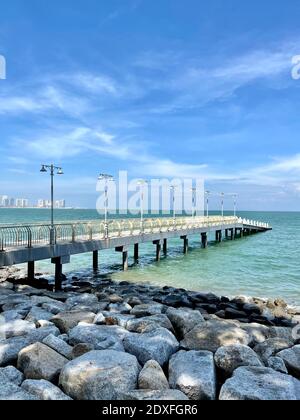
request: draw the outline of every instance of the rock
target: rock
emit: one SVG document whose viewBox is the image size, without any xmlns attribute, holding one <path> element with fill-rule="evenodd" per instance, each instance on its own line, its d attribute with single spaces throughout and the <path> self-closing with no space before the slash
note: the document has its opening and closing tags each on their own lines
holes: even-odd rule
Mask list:
<svg viewBox="0 0 300 420">
<path fill-rule="evenodd" d="M 47 336 L 51 334 L 56 336 L 60 335 L 60 331 L 59 330 L 56 326 L 52 325 L 54 326 L 50 326 L 38 328 L 27 335 L 28 340 L 30 344 L 32 344 L 36 342 L 42 342 Z"/>
<path fill-rule="evenodd" d="M 14 310 L 10 310 L 1 313 L 1 316 L 4 317 L 5 322 L 8 322 L 17 320 L 21 320 L 25 318 L 28 312 L 29 311 Z"/>
<path fill-rule="evenodd" d="M 122 342 L 124 337 L 130 333 L 121 327 L 117 326 L 107 326 L 91 324 L 86 324 L 82 323 L 77 326 L 70 331 L 69 336 L 69 344 L 74 345 L 81 343 L 85 343 L 92 344 L 96 350 L 102 350 L 111 349 L 119 351 L 124 351 Z"/>
<path fill-rule="evenodd" d="M 56 303 L 56 300 L 52 299 L 52 298 L 45 296 L 31 296 L 31 303 L 35 306 L 40 306 L 46 303 Z"/>
<path fill-rule="evenodd" d="M 103 313 L 103 314 L 105 317 L 105 321 L 106 325 L 116 325 L 126 328 L 127 324 L 127 322 L 133 319 L 135 319 L 135 316 L 133 315 L 115 314 L 107 312 Z"/>
<path fill-rule="evenodd" d="M 68 359 L 72 359 L 72 352 L 73 348 L 64 341 L 57 337 L 51 334 L 50 335 L 46 337 L 43 341 L 43 343 L 57 352 L 63 356 Z"/>
<path fill-rule="evenodd" d="M 216 352 L 219 347 L 237 344 L 249 345 L 250 336 L 242 329 L 233 323 L 216 320 L 203 322 L 195 327 L 195 328 L 185 335 L 184 339 L 181 343 L 181 347 L 191 350 L 204 350 Z"/>
<path fill-rule="evenodd" d="M 226 319 L 233 319 L 246 318 L 247 320 L 247 316 L 246 312 L 237 310 L 236 309 L 228 308 L 226 309 L 225 310 L 225 315 Z"/>
<path fill-rule="evenodd" d="M 18 360 L 17 364 L 18 368 L 22 371 L 27 379 L 45 379 L 51 382 L 55 381 L 64 365 L 69 361 L 64 357 L 44 344 L 40 343 L 36 343 L 21 350 L 18 356 Z"/>
<path fill-rule="evenodd" d="M 142 334 L 132 333 L 125 337 L 123 343 L 126 351 L 135 355 L 141 364 L 143 365 L 150 360 L 155 360 L 162 366 L 167 363 L 171 355 L 177 351 L 179 344 L 173 334 L 168 330 L 164 328 L 159 328 L 147 333 Z"/>
<path fill-rule="evenodd" d="M 122 303 L 123 302 L 123 298 L 120 296 L 116 294 L 112 294 L 108 296 L 108 298 L 109 302 L 114 304 L 118 303 Z"/>
<path fill-rule="evenodd" d="M 131 306 L 133 307 L 138 305 L 142 305 L 142 300 L 135 296 L 131 296 L 133 297 L 128 298 L 127 303 Z"/>
<path fill-rule="evenodd" d="M 251 313 L 260 315 L 262 314 L 262 310 L 261 307 L 255 304 L 247 303 L 246 302 L 243 306 L 243 311 L 247 313 L 247 314 L 251 314 Z"/>
<path fill-rule="evenodd" d="M 213 356 L 212 352 L 204 351 L 180 351 L 171 357 L 169 365 L 169 382 L 171 388 L 180 390 L 192 400 L 215 400 L 216 396 L 216 375 Z"/>
<path fill-rule="evenodd" d="M 106 321 L 104 316 L 100 311 L 95 317 L 93 323 L 97 325 L 105 325 L 106 323 Z"/>
<path fill-rule="evenodd" d="M 193 310 L 186 308 L 174 309 L 176 308 L 168 308 L 166 314 L 173 326 L 177 334 L 180 339 L 182 338 L 197 325 L 202 323 L 205 320 L 199 311 Z"/>
<path fill-rule="evenodd" d="M 58 313 L 66 311 L 67 306 L 63 303 L 58 301 L 54 302 L 49 302 L 42 304 L 42 308 L 48 312 L 53 313 L 51 314 L 57 315 Z"/>
<path fill-rule="evenodd" d="M 161 328 L 165 328 L 173 332 L 174 332 L 173 326 L 172 325 L 169 319 L 166 315 L 162 314 L 158 315 L 153 315 L 148 317 L 136 318 L 133 319 L 128 321 L 126 325 L 126 329 L 129 331 L 133 332 L 142 333 L 151 331 L 155 329 Z"/>
<path fill-rule="evenodd" d="M 95 350 L 95 347 L 91 344 L 84 343 L 80 343 L 76 345 L 75 345 L 72 350 L 72 359 L 78 358 L 79 357 L 91 351 Z"/>
<path fill-rule="evenodd" d="M 169 401 L 176 401 L 174 400 L 183 401 L 188 400 L 188 399 L 185 394 L 184 394 L 180 391 L 176 390 L 172 390 L 168 389 L 170 390 L 153 391 L 145 390 L 135 390 L 130 392 L 124 393 L 123 394 L 120 398 L 120 399 L 129 401 L 130 400 L 145 400 L 158 401 L 162 400 Z"/>
<path fill-rule="evenodd" d="M 30 301 L 29 297 L 21 294 L 14 293 L 8 295 L 0 296 L 0 305 L 5 305 L 5 307 L 8 308 L 4 310 L 14 309 L 14 306 L 18 304 L 30 303 Z M 9 307 L 7 306 L 10 305 Z"/>
<path fill-rule="evenodd" d="M 271 400 L 275 401 L 280 400 L 298 400 L 300 397 L 300 382 L 293 377 L 277 372 L 270 368 L 248 367 L 240 367 L 234 372 L 233 377 L 227 380 L 223 386 L 220 393 L 220 400 Z"/>
<path fill-rule="evenodd" d="M 153 303 L 151 304 L 147 304 L 137 305 L 129 312 L 137 317 L 145 317 L 153 315 L 158 315 L 162 313 L 164 308 L 165 307 L 161 304 L 157 303 Z"/>
<path fill-rule="evenodd" d="M 283 360 L 279 357 L 271 357 L 268 359 L 267 366 L 268 367 L 278 372 L 285 373 L 283 374 L 288 374 L 288 371 Z"/>
<path fill-rule="evenodd" d="M 6 366 L 15 362 L 17 359 L 19 351 L 29 345 L 29 342 L 25 335 L 20 337 L 14 337 L 10 339 L 6 340 L 0 341 L 0 366 Z"/>
<path fill-rule="evenodd" d="M 50 382 L 45 380 L 25 380 L 22 385 L 22 389 L 23 389 L 31 394 L 36 396 L 40 400 L 70 400 L 72 399 L 65 394 L 57 387 Z"/>
<path fill-rule="evenodd" d="M 54 327 L 56 328 L 54 324 L 52 322 L 44 320 L 40 320 L 36 322 L 36 324 L 37 328 L 44 327 Z"/>
<path fill-rule="evenodd" d="M 270 334 L 269 331 L 269 327 L 265 326 L 261 324 L 253 323 L 249 324 L 245 324 L 241 325 L 241 328 L 248 333 L 251 339 L 249 345 L 252 347 L 263 342 L 267 339 L 268 339 Z"/>
<path fill-rule="evenodd" d="M 22 336 L 27 334 L 32 331 L 35 330 L 36 327 L 34 323 L 22 320 L 14 320 L 16 321 L 11 321 L 0 324 L 0 337 L 4 337 L 8 339 L 12 337 Z"/>
<path fill-rule="evenodd" d="M 67 344 L 68 342 L 68 338 L 69 338 L 67 334 L 61 334 L 57 336 L 59 337 L 58 338 L 66 342 Z"/>
<path fill-rule="evenodd" d="M 169 389 L 169 384 L 167 379 L 160 365 L 154 360 L 149 360 L 144 366 L 139 376 L 138 381 L 139 389 L 150 390 L 162 390 Z"/>
<path fill-rule="evenodd" d="M 83 293 L 85 294 L 75 294 L 77 295 L 71 297 L 66 300 L 66 304 L 71 310 L 71 308 L 75 308 L 78 306 L 83 306 L 90 307 L 96 304 L 98 304 L 98 300 L 96 296 L 92 294 L 88 293 Z"/>
<path fill-rule="evenodd" d="M 116 313 L 125 314 L 129 314 L 132 309 L 132 308 L 129 304 L 125 302 L 126 303 L 113 303 L 109 304 L 108 309 L 109 312 Z"/>
<path fill-rule="evenodd" d="M 92 351 L 68 363 L 63 369 L 60 375 L 60 384 L 67 395 L 77 400 L 117 400 L 119 394 L 133 390 L 137 387 L 137 382 L 140 368 L 135 356 L 123 352 L 119 352 L 112 350 L 106 350 L 102 351 Z"/>
<path fill-rule="evenodd" d="M 268 339 L 264 342 L 259 344 L 254 347 L 254 351 L 258 354 L 262 361 L 266 364 L 269 358 L 270 357 L 276 355 L 279 351 L 292 347 L 293 343 L 289 341 L 283 339 L 277 338 L 270 338 L 272 339 Z"/>
<path fill-rule="evenodd" d="M 51 318 L 51 321 L 59 328 L 62 333 L 67 333 L 72 329 L 80 322 L 93 323 L 93 322 L 95 318 L 95 313 L 91 312 L 81 311 L 68 311 L 66 312 L 60 313 Z"/>
<path fill-rule="evenodd" d="M 192 307 L 193 305 L 186 295 L 179 294 L 170 294 L 162 298 L 162 303 L 165 305 L 175 307 L 181 307 L 185 306 L 188 307 Z"/>
<path fill-rule="evenodd" d="M 24 390 L 20 387 L 11 382 L 3 382 L 5 383 L 0 382 L 0 400 L 9 400 L 13 401 L 22 400 L 38 400 L 38 398 Z"/>
<path fill-rule="evenodd" d="M 8 366 L 4 368 L 0 368 L 0 383 L 9 382 L 13 383 L 18 386 L 19 385 L 22 383 L 23 379 L 23 374 L 13 366 Z"/>
<path fill-rule="evenodd" d="M 191 295 L 190 296 L 193 302 L 198 303 L 216 304 L 220 302 L 220 298 L 215 295 L 211 293 L 194 293 Z"/>
<path fill-rule="evenodd" d="M 221 347 L 215 352 L 215 362 L 217 367 L 223 371 L 226 375 L 230 376 L 238 367 L 245 366 L 254 366 L 263 367 L 262 363 L 255 352 L 249 347 L 244 345 L 233 345 L 229 346 Z"/>
<path fill-rule="evenodd" d="M 289 373 L 298 378 L 300 378 L 300 345 L 297 345 L 293 347 L 292 348 L 280 351 L 277 355 L 279 357 L 283 360 L 289 372 Z"/>
<path fill-rule="evenodd" d="M 33 307 L 32 307 L 30 311 L 26 317 L 26 321 L 36 323 L 40 320 L 44 320 L 49 321 L 53 316 L 53 314 L 41 308 L 35 306 Z"/>
<path fill-rule="evenodd" d="M 293 330 L 291 328 L 281 327 L 270 327 L 269 331 L 270 333 L 270 338 L 278 338 L 294 342 L 293 334 Z"/>
</svg>

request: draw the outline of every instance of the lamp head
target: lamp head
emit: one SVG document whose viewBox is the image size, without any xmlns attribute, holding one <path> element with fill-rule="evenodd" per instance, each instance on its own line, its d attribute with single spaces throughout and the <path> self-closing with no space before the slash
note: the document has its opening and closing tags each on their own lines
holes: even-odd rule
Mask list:
<svg viewBox="0 0 300 420">
<path fill-rule="evenodd" d="M 57 175 L 63 175 L 64 173 L 62 169 L 63 168 L 59 168 L 57 172 Z"/>
<path fill-rule="evenodd" d="M 42 166 L 40 170 L 41 173 L 43 173 L 47 172 L 47 170 L 45 166 L 46 165 L 42 165 Z"/>
</svg>

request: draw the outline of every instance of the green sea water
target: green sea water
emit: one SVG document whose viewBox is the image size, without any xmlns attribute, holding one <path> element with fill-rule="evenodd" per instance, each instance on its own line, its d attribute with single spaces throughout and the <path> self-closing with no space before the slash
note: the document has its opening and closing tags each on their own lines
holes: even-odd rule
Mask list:
<svg viewBox="0 0 300 420">
<path fill-rule="evenodd" d="M 159 263 L 155 262 L 155 248 L 151 243 L 140 246 L 140 260 L 138 265 L 134 265 L 133 258 L 133 249 L 130 254 L 130 268 L 128 272 L 121 272 L 121 255 L 111 250 L 100 252 L 100 274 L 122 281 L 146 282 L 161 286 L 168 285 L 188 289 L 232 296 L 241 295 L 276 298 L 280 297 L 285 299 L 292 304 L 300 305 L 300 213 L 278 212 L 239 212 L 240 216 L 270 223 L 274 227 L 272 231 L 238 239 L 234 241 L 224 241 L 220 244 L 216 244 L 212 235 L 207 249 L 201 249 L 199 236 L 190 236 L 190 250 L 187 256 L 182 254 L 182 243 L 181 239 L 169 240 L 168 256 L 162 259 Z M 30 223 L 48 221 L 50 216 L 49 210 L 31 209 L 0 209 L 0 223 Z M 92 277 L 93 273 L 91 269 L 92 259 L 91 254 L 84 254 L 70 258 L 72 262 L 64 267 L 64 272 L 69 276 L 77 275 L 86 278 Z M 88 220 L 100 218 L 95 210 L 57 210 L 55 216 L 57 221 Z M 37 263 L 37 271 L 53 274 L 53 266 L 47 261 Z"/>
</svg>

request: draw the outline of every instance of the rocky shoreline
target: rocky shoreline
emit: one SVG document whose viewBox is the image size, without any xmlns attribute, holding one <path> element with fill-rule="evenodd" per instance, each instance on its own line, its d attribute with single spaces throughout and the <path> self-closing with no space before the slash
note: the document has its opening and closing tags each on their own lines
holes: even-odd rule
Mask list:
<svg viewBox="0 0 300 420">
<path fill-rule="evenodd" d="M 72 283 L 66 285 L 62 292 L 53 293 L 44 281 L 38 284 L 24 285 L 16 269 L 0 270 L 0 400 L 235 400 L 300 400 L 300 322 L 300 308 L 291 308 L 281 299 L 272 300 L 240 297 L 233 298 L 219 297 L 211 293 L 202 293 L 180 289 L 108 280 L 90 281 L 73 278 Z"/>
</svg>

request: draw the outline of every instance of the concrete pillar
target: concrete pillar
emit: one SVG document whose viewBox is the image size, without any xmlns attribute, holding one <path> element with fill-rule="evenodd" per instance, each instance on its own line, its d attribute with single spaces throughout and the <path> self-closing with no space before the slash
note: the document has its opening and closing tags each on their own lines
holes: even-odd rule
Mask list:
<svg viewBox="0 0 300 420">
<path fill-rule="evenodd" d="M 167 255 L 167 239 L 164 239 L 163 242 L 163 251 L 164 255 Z"/>
<path fill-rule="evenodd" d="M 62 285 L 63 273 L 62 268 L 63 264 L 67 264 L 70 263 L 70 255 L 65 255 L 67 256 L 62 256 L 54 258 L 51 260 L 54 265 L 55 263 L 55 291 L 59 291 L 62 289 Z"/>
<path fill-rule="evenodd" d="M 138 244 L 134 244 L 134 260 L 136 263 L 139 259 L 139 244 L 137 243 Z"/>
<path fill-rule="evenodd" d="M 232 229 L 234 228 L 230 229 L 230 240 L 234 240 L 235 238 L 234 233 L 234 229 Z"/>
<path fill-rule="evenodd" d="M 216 242 L 221 242 L 222 240 L 222 232 L 223 231 L 219 230 L 217 231 L 216 232 Z"/>
<path fill-rule="evenodd" d="M 128 248 L 125 246 L 115 247 L 116 252 L 121 252 L 122 254 L 122 262 L 123 270 L 126 271 L 128 270 Z"/>
<path fill-rule="evenodd" d="M 30 281 L 34 281 L 35 275 L 35 263 L 34 261 L 30 261 L 29 263 L 28 261 L 28 280 Z"/>
<path fill-rule="evenodd" d="M 98 271 L 99 265 L 99 260 L 98 262 L 99 254 L 97 250 L 95 251 L 93 251 L 93 269 L 94 271 Z"/>
<path fill-rule="evenodd" d="M 159 240 L 157 240 L 152 242 L 154 243 L 152 244 L 156 245 L 156 261 L 160 261 L 161 257 L 161 241 Z"/>
<path fill-rule="evenodd" d="M 184 254 L 187 254 L 188 252 L 188 239 L 186 235 L 185 236 L 181 236 L 181 238 L 183 241 L 183 250 Z"/>
<path fill-rule="evenodd" d="M 227 240 L 229 236 L 228 232 L 228 229 L 225 230 L 225 236 Z"/>
<path fill-rule="evenodd" d="M 203 248 L 207 248 L 208 242 L 208 237 L 207 233 L 201 233 L 201 243 Z"/>
</svg>

